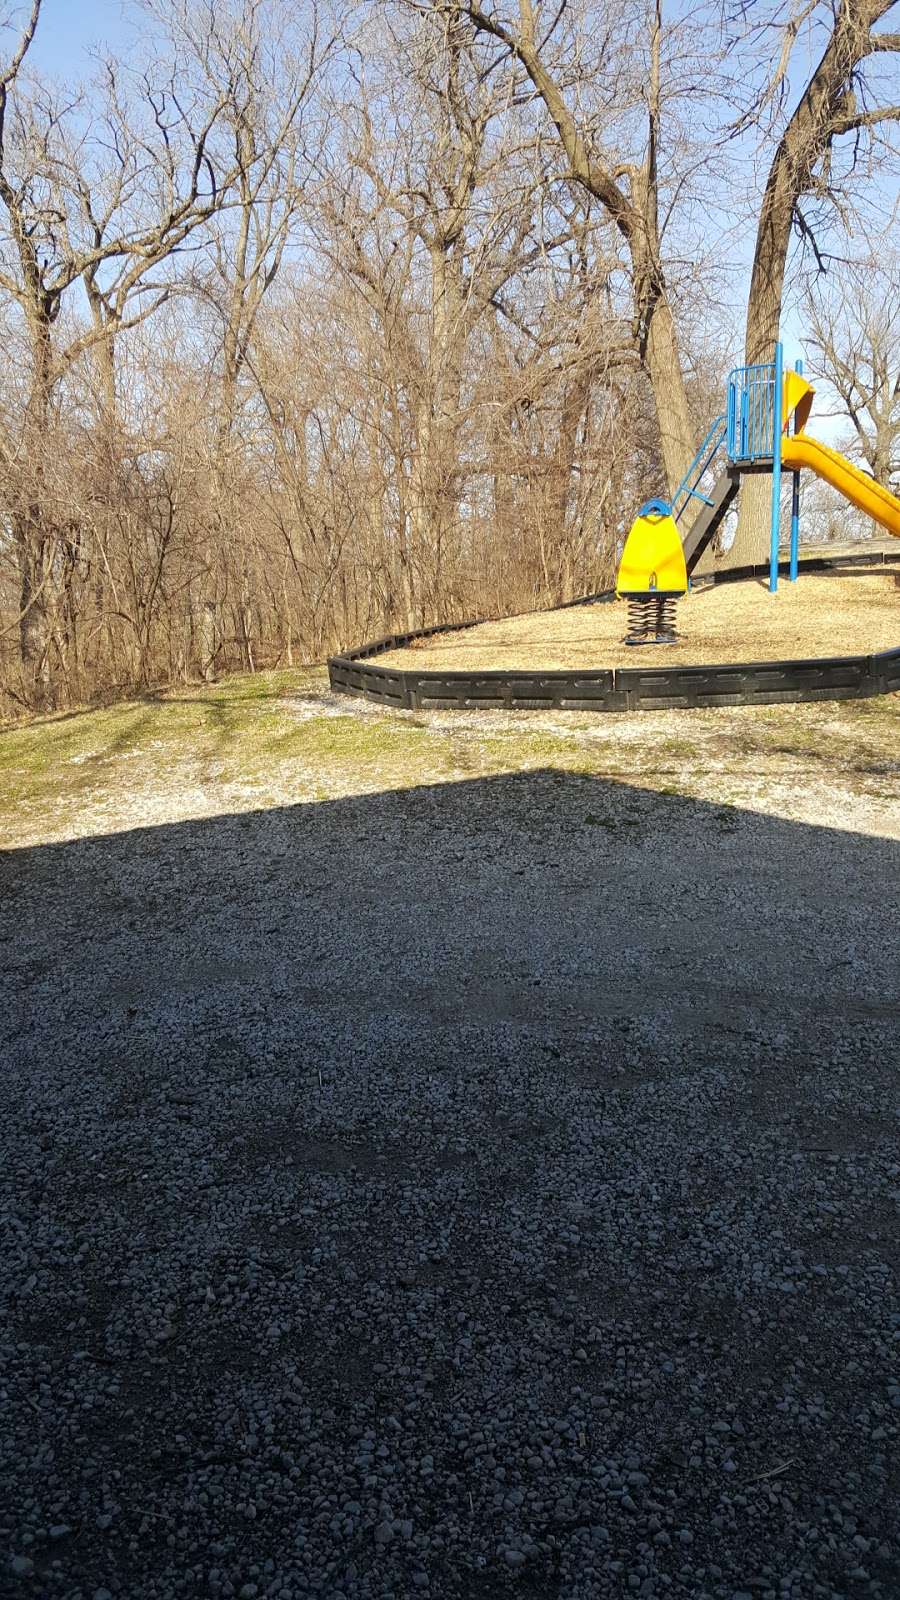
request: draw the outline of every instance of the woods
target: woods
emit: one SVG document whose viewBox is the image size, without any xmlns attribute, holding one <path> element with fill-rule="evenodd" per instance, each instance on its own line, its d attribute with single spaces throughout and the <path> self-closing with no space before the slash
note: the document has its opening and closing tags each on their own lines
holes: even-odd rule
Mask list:
<svg viewBox="0 0 900 1600">
<path fill-rule="evenodd" d="M 747 358 L 768 353 L 786 290 L 851 248 L 854 219 L 888 221 L 896 36 L 884 0 L 693 8 L 623 0 L 555 12 L 533 5 L 288 4 L 288 0 L 145 0 L 134 52 L 100 58 L 84 86 L 43 77 L 32 64 L 42 5 L 0 12 L 0 322 L 6 358 L 0 383 L 0 711 L 9 715 L 242 668 L 320 660 L 334 647 L 393 628 L 550 605 L 609 583 L 619 541 L 639 500 L 674 488 L 715 409 L 725 370 L 742 352 L 732 321 L 739 229 L 748 241 Z M 841 388 L 838 360 L 860 375 L 875 361 L 886 312 L 857 319 L 851 352 L 830 333 L 823 298 L 813 333 L 836 392 L 860 414 L 860 452 L 877 475 L 896 459 L 867 443 L 895 402 L 883 387 L 868 411 Z M 746 553 L 755 539 L 751 504 L 737 546 Z M 896 301 L 896 256 L 878 304 Z"/>
</svg>

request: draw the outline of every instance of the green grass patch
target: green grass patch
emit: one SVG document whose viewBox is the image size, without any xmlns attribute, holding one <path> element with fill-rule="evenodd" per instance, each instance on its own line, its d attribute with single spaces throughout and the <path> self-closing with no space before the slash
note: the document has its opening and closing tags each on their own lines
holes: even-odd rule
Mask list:
<svg viewBox="0 0 900 1600">
<path fill-rule="evenodd" d="M 237 781 L 291 761 L 309 772 L 322 769 L 369 776 L 384 768 L 412 777 L 437 766 L 444 775 L 450 767 L 448 741 L 419 726 L 386 717 L 367 720 L 351 714 L 344 716 L 314 716 L 301 720 L 292 718 L 289 703 L 285 703 L 280 715 L 267 726 L 256 723 L 250 739 L 223 752 L 220 776 L 226 781 Z"/>
<path fill-rule="evenodd" d="M 232 785 L 251 787 L 255 804 L 288 789 L 317 799 L 366 787 L 389 789 L 541 768 L 565 774 L 630 782 L 664 795 L 685 795 L 696 779 L 714 775 L 718 804 L 728 806 L 729 774 L 765 771 L 769 760 L 805 773 L 816 772 L 887 798 L 896 792 L 895 766 L 900 745 L 900 696 L 853 702 L 764 708 L 685 716 L 685 724 L 646 722 L 646 737 L 635 737 L 635 723 L 574 724 L 565 732 L 515 724 L 500 731 L 495 723 L 454 725 L 453 718 L 413 717 L 317 701 L 327 679 L 320 669 L 242 675 L 106 707 L 46 717 L 0 729 L 0 824 L 38 834 L 53 827 L 62 813 L 95 800 L 114 813 L 116 795 Z M 640 824 L 599 810 L 584 815 L 584 826 L 626 832 Z M 718 820 L 719 831 L 732 831 L 737 822 L 725 809 Z"/>
<path fill-rule="evenodd" d="M 210 764 L 247 744 L 250 749 L 258 744 L 265 722 L 278 723 L 272 712 L 288 691 L 311 687 L 309 673 L 273 673 L 238 677 L 223 683 L 158 695 L 105 708 L 60 714 L 0 729 L 0 806 L 4 811 L 84 793 L 115 778 L 116 783 L 164 771 L 172 761 L 189 757 Z"/>
<path fill-rule="evenodd" d="M 516 767 L 544 766 L 567 766 L 585 761 L 585 750 L 583 742 L 574 731 L 571 737 L 517 727 L 508 734 L 499 736 L 494 734 L 478 740 L 478 745 L 486 765 L 510 765 L 510 757 Z"/>
<path fill-rule="evenodd" d="M 167 784 L 178 771 L 187 783 L 264 783 L 267 776 L 294 763 L 316 781 L 338 774 L 352 786 L 353 777 L 383 778 L 386 787 L 450 773 L 453 764 L 449 738 L 410 721 L 386 715 L 366 718 L 348 709 L 347 716 L 310 715 L 306 698 L 323 687 L 321 674 L 280 672 L 244 676 L 104 708 L 41 718 L 0 731 L 0 814 L 12 819 L 22 808 L 47 810 L 93 794 Z"/>
</svg>

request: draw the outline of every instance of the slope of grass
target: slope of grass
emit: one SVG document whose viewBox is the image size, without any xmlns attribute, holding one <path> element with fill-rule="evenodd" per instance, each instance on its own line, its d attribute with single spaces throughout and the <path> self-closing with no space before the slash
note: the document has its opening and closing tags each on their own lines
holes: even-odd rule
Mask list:
<svg viewBox="0 0 900 1600">
<path fill-rule="evenodd" d="M 91 790 L 125 762 L 134 762 L 135 770 L 163 768 L 168 759 L 180 757 L 188 750 L 211 761 L 255 742 L 254 734 L 261 721 L 260 713 L 278 704 L 288 690 L 309 686 L 309 674 L 272 673 L 233 678 L 222 684 L 125 702 L 102 709 L 71 712 L 35 720 L 0 731 L 0 806 L 5 812 L 16 805 L 46 802 Z"/>
<path fill-rule="evenodd" d="M 93 826 L 127 826 L 186 810 L 236 809 L 329 795 L 444 781 L 450 778 L 540 767 L 625 777 L 674 793 L 703 788 L 708 797 L 728 802 L 730 780 L 789 775 L 799 782 L 826 780 L 882 800 L 896 797 L 900 775 L 900 696 L 847 703 L 598 717 L 561 714 L 393 714 L 329 696 L 324 672 L 301 671 L 249 675 L 105 708 L 47 717 L 0 731 L 0 838 L 12 843 L 90 827 L 88 813 L 103 813 Z"/>
</svg>

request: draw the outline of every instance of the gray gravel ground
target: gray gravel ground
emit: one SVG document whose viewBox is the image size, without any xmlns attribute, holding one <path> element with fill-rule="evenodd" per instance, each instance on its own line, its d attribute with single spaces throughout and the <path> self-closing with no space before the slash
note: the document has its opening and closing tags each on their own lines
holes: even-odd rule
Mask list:
<svg viewBox="0 0 900 1600">
<path fill-rule="evenodd" d="M 160 826 L 13 851 L 0 860 L 2 1155 L 0 1594 L 92 1600 L 319 1595 L 334 1599 L 654 1596 L 742 1600 L 900 1595 L 897 1059 L 900 1000 L 896 923 L 900 844 L 578 776 L 544 770 Z"/>
</svg>

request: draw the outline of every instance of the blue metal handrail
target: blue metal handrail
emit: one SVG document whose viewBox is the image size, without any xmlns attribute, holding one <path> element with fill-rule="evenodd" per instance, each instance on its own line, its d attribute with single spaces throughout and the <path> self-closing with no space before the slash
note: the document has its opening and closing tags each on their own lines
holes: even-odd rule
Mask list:
<svg viewBox="0 0 900 1600">
<path fill-rule="evenodd" d="M 729 374 L 727 421 L 728 454 L 732 460 L 747 463 L 771 460 L 775 453 L 776 390 L 779 386 L 775 363 L 766 363 L 736 368 Z"/>
<path fill-rule="evenodd" d="M 754 364 L 734 369 L 729 377 L 727 420 L 727 440 L 729 457 L 742 469 L 761 463 L 772 471 L 772 492 L 770 534 L 769 588 L 773 592 L 777 591 L 780 508 L 783 389 L 783 347 L 780 341 L 775 345 L 775 363 Z"/>
<path fill-rule="evenodd" d="M 700 491 L 698 486 L 715 456 L 726 440 L 728 430 L 726 416 L 724 412 L 714 420 L 686 474 L 676 491 L 672 501 L 673 515 L 677 522 L 692 498 L 697 498 L 708 506 L 712 503 L 708 497 Z M 683 495 L 683 503 L 678 504 Z"/>
</svg>

